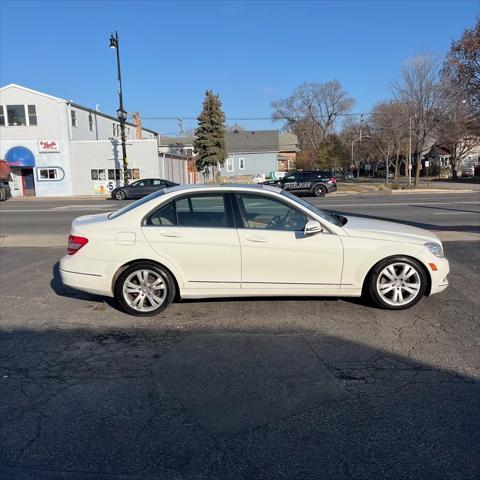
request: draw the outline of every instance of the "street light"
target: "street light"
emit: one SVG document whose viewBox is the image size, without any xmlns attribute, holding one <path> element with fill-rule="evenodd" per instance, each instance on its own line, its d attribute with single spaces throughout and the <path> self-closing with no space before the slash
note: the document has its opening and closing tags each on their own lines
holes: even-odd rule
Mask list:
<svg viewBox="0 0 480 480">
<path fill-rule="evenodd" d="M 127 113 L 123 107 L 122 85 L 121 78 L 120 58 L 119 45 L 119 41 L 118 32 L 115 32 L 115 35 L 111 34 L 109 47 L 116 50 L 117 68 L 118 89 L 119 101 L 119 107 L 117 110 L 117 116 L 119 120 L 121 132 L 122 157 L 123 177 L 124 186 L 128 186 L 128 165 L 126 147 L 125 124 L 127 117 Z"/>
</svg>

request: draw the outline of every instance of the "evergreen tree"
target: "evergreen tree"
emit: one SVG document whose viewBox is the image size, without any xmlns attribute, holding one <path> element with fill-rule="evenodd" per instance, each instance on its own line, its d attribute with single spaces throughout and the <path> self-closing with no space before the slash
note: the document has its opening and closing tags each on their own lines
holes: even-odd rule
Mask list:
<svg viewBox="0 0 480 480">
<path fill-rule="evenodd" d="M 203 171 L 207 173 L 212 172 L 215 179 L 217 165 L 223 166 L 228 154 L 226 150 L 224 133 L 225 131 L 225 116 L 221 108 L 221 102 L 218 95 L 210 90 L 206 92 L 203 104 L 203 109 L 198 118 L 198 126 L 195 132 L 194 148 L 196 155 L 196 166 L 199 171 Z"/>
</svg>

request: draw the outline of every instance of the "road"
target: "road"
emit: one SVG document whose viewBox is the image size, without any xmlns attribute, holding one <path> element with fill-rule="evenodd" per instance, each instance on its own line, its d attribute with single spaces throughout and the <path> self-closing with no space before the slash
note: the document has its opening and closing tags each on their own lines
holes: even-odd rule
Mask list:
<svg viewBox="0 0 480 480">
<path fill-rule="evenodd" d="M 451 265 L 450 286 L 444 293 L 430 297 L 405 312 L 384 312 L 357 300 L 299 298 L 191 301 L 176 303 L 154 319 L 125 316 L 111 300 L 73 291 L 60 284 L 57 262 L 65 247 L 0 247 L 0 479 L 28 480 L 254 479 L 478 479 L 480 472 L 478 449 L 480 442 L 480 325 L 478 317 L 480 298 L 479 198 L 475 195 L 406 195 L 315 198 L 314 202 L 338 211 L 399 220 L 432 228 L 451 239 L 443 243 Z M 2 204 L 1 229 L 3 235 L 47 240 L 66 235 L 72 217 L 111 207 L 108 201 L 33 200 Z"/>
<path fill-rule="evenodd" d="M 319 199 L 308 198 L 312 203 L 323 208 L 347 214 L 366 215 L 378 218 L 394 219 L 438 231 L 450 232 L 480 233 L 480 196 L 477 192 L 464 194 L 395 194 L 389 195 L 377 194 L 367 195 L 329 196 Z M 1 234 L 8 236 L 19 236 L 22 242 L 34 246 L 44 237 L 54 241 L 53 245 L 62 245 L 69 232 L 71 222 L 76 216 L 115 210 L 128 203 L 109 200 L 83 199 L 68 200 L 64 199 L 32 199 L 0 203 L 0 216 Z M 445 240 L 460 238 L 462 236 L 444 235 Z M 473 239 L 473 236 L 464 235 L 465 238 Z M 29 243 L 25 236 L 30 236 Z"/>
</svg>

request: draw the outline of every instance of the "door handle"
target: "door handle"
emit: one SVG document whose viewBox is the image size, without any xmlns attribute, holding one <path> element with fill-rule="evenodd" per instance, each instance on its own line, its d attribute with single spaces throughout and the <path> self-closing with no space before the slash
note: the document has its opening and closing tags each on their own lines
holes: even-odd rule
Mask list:
<svg viewBox="0 0 480 480">
<path fill-rule="evenodd" d="M 246 240 L 251 242 L 260 243 L 265 243 L 269 241 L 267 239 L 263 237 L 253 236 L 248 236 L 247 238 L 246 236 Z"/>
<path fill-rule="evenodd" d="M 181 234 L 173 232 L 163 232 L 159 234 L 164 237 L 174 238 L 178 238 L 182 236 Z"/>
</svg>

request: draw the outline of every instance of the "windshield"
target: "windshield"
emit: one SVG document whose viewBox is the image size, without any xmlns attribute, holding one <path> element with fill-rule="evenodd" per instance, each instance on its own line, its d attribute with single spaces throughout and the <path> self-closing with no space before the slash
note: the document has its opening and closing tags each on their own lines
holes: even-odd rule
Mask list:
<svg viewBox="0 0 480 480">
<path fill-rule="evenodd" d="M 164 190 L 159 190 L 138 200 L 112 213 L 108 217 L 109 219 L 113 219 L 118 217 L 148 202 L 153 199 L 165 194 Z"/>
<path fill-rule="evenodd" d="M 324 219 L 340 227 L 342 223 L 339 218 L 333 215 L 328 213 L 306 201 L 301 198 L 294 195 L 286 191 L 282 190 L 281 194 L 291 199 L 305 207 L 319 216 Z"/>
</svg>

